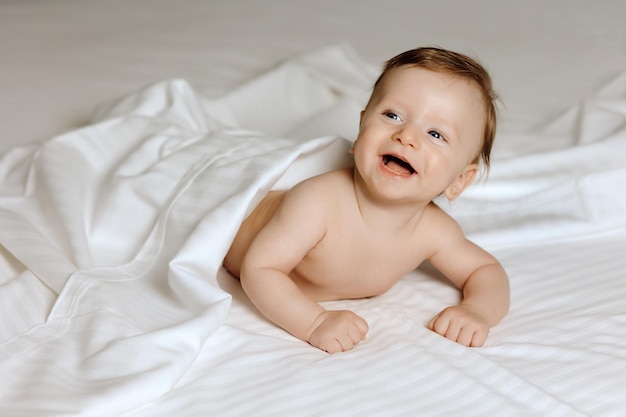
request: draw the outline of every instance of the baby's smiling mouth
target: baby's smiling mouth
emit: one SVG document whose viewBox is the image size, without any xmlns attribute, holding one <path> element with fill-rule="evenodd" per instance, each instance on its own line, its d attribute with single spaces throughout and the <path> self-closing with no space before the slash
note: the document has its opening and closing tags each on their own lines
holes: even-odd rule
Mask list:
<svg viewBox="0 0 626 417">
<path fill-rule="evenodd" d="M 415 169 L 406 161 L 396 156 L 388 154 L 382 155 L 382 160 L 383 164 L 392 171 L 398 174 L 403 175 L 411 175 L 416 173 Z"/>
</svg>

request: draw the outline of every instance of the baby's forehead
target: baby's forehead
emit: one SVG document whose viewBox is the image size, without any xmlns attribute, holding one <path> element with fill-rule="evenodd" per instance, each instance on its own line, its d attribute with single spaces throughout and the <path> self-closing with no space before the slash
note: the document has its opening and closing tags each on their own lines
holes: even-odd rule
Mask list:
<svg viewBox="0 0 626 417">
<path fill-rule="evenodd" d="M 375 84 L 369 100 L 368 105 L 378 103 L 384 98 L 388 96 L 392 91 L 396 94 L 400 94 L 405 95 L 406 93 L 402 85 L 408 83 L 414 82 L 420 72 L 430 74 L 434 74 L 438 78 L 446 80 L 451 84 L 456 83 L 461 83 L 468 87 L 467 93 L 463 95 L 476 99 L 476 107 L 477 112 L 484 113 L 485 98 L 479 85 L 472 77 L 444 70 L 435 70 L 417 65 L 407 64 L 390 69 L 381 75 Z M 428 83 L 428 79 L 419 81 Z M 415 69 L 420 71 L 409 71 Z"/>
<path fill-rule="evenodd" d="M 445 69 L 433 69 L 424 67 L 420 65 L 410 64 L 405 64 L 388 70 L 380 76 L 374 88 L 373 93 L 374 94 L 381 90 L 384 91 L 385 87 L 392 82 L 400 82 L 401 79 L 409 83 L 412 78 L 418 77 L 419 73 L 423 73 L 435 75 L 436 77 L 449 80 L 451 83 L 458 82 L 464 83 L 480 94 L 481 90 L 479 85 L 477 83 L 471 76 Z"/>
</svg>

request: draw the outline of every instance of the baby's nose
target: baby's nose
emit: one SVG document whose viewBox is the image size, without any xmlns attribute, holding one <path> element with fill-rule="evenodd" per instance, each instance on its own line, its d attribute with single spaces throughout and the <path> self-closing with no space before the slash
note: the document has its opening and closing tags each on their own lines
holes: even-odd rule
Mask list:
<svg viewBox="0 0 626 417">
<path fill-rule="evenodd" d="M 419 148 L 419 141 L 417 135 L 412 130 L 407 128 L 402 129 L 397 131 L 394 135 L 394 140 L 400 143 L 405 146 L 408 146 L 412 148 Z"/>
</svg>

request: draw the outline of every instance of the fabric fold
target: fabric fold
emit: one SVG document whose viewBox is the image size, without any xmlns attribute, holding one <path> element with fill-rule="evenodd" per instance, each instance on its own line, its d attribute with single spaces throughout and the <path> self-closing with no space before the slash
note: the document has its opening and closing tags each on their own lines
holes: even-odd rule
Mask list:
<svg viewBox="0 0 626 417">
<path fill-rule="evenodd" d="M 3 315 L 2 375 L 10 375 L 9 383 L 0 388 L 2 414 L 29 413 L 33 415 L 77 414 L 99 416 L 118 415 L 150 402 L 167 392 L 191 366 L 207 338 L 220 327 L 228 315 L 230 296 L 215 282 L 218 269 L 239 225 L 256 202 L 292 167 L 291 182 L 335 167 L 349 149 L 347 141 L 337 137 L 324 137 L 306 141 L 290 140 L 241 129 L 225 129 L 202 109 L 200 96 L 185 81 L 175 80 L 150 86 L 115 103 L 91 125 L 51 139 L 33 153 L 28 164 L 10 152 L 4 159 L 16 163 L 6 171 L 29 179 L 28 191 L 16 194 L 14 184 L 0 198 L 3 229 L 0 235 L 4 247 L 40 280 L 40 295 L 53 290 L 58 294 L 47 295 L 48 315 L 30 320 L 15 316 L 6 301 L 2 304 L 11 314 Z M 18 296 L 19 287 L 0 286 L 0 296 L 5 299 Z M 17 274 L 11 282 L 25 282 L 27 275 Z M 38 397 L 37 406 L 30 406 L 31 398 Z M 24 320 L 17 328 L 12 320 Z M 64 380 L 53 381 L 60 374 Z"/>
</svg>

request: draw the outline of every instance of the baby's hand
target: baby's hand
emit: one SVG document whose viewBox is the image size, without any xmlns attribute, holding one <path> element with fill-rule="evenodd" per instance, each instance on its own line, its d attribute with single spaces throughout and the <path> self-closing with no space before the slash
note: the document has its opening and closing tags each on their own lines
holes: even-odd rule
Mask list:
<svg viewBox="0 0 626 417">
<path fill-rule="evenodd" d="M 350 350 L 357 344 L 365 339 L 365 336 L 369 328 L 367 323 L 364 319 L 352 312 L 347 310 L 340 310 L 338 311 L 325 311 L 317 318 L 316 323 L 320 323 L 314 329 L 309 338 L 308 343 L 329 353 L 333 353 Z"/>
<path fill-rule="evenodd" d="M 471 347 L 479 347 L 483 345 L 487 337 L 489 330 L 489 326 L 485 318 L 470 307 L 463 305 L 447 307 L 428 323 L 427 327 L 431 330 L 449 339 L 466 346 Z"/>
</svg>

